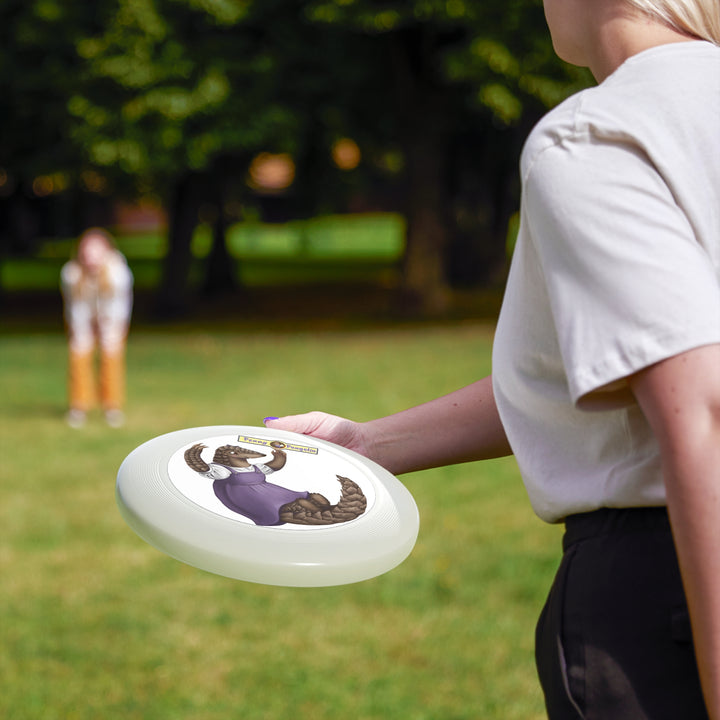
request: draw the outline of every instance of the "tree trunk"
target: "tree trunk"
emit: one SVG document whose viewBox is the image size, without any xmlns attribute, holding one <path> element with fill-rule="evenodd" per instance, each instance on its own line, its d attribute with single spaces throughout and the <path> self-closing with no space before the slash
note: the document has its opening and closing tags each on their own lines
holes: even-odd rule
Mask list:
<svg viewBox="0 0 720 720">
<path fill-rule="evenodd" d="M 237 274 L 237 265 L 235 259 L 231 256 L 227 247 L 226 239 L 227 225 L 225 211 L 225 184 L 222 176 L 216 177 L 214 203 L 216 207 L 216 213 L 212 228 L 212 244 L 206 263 L 205 275 L 203 287 L 203 294 L 210 297 L 216 297 L 236 290 L 238 285 Z"/>
<path fill-rule="evenodd" d="M 198 212 L 200 201 L 200 176 L 195 173 L 189 173 L 178 180 L 173 190 L 169 211 L 168 250 L 163 264 L 162 277 L 157 300 L 157 312 L 162 319 L 180 318 L 188 313 L 191 302 L 190 274 L 192 263 L 191 241 L 198 222 Z"/>
<path fill-rule="evenodd" d="M 456 135 L 451 153 L 452 165 L 450 191 L 452 205 L 453 235 L 447 249 L 448 278 L 452 286 L 458 288 L 474 288 L 493 280 L 506 267 L 506 244 L 509 220 L 519 205 L 519 179 L 517 169 L 522 140 L 517 128 L 497 128 L 479 125 L 468 132 Z"/>
<path fill-rule="evenodd" d="M 407 134 L 406 157 L 408 175 L 407 182 L 406 216 L 407 222 L 407 243 L 403 266 L 403 293 L 407 301 L 424 315 L 438 315 L 446 311 L 449 305 L 449 290 L 446 278 L 445 249 L 448 239 L 448 229 L 445 217 L 447 199 L 444 186 L 445 172 L 445 158 L 444 137 L 438 126 L 430 120 L 427 125 Z"/>
<path fill-rule="evenodd" d="M 446 280 L 445 263 L 445 248 L 448 238 L 446 181 L 448 124 L 446 99 L 440 84 L 435 82 L 432 49 L 434 39 L 427 29 L 420 26 L 395 34 L 394 55 L 400 117 L 399 132 L 405 158 L 405 213 L 407 224 L 406 249 L 403 266 L 402 291 L 407 310 L 426 315 L 440 315 L 449 307 L 449 288 Z"/>
</svg>

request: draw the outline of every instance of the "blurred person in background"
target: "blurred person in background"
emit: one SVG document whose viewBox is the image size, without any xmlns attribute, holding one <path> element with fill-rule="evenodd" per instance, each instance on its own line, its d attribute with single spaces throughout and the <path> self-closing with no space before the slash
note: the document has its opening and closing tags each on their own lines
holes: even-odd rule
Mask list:
<svg viewBox="0 0 720 720">
<path fill-rule="evenodd" d="M 103 229 L 93 228 L 84 232 L 79 240 L 76 255 L 64 265 L 61 271 L 61 286 L 64 304 L 64 315 L 69 345 L 69 363 L 68 382 L 69 408 L 66 418 L 69 425 L 76 428 L 83 426 L 88 413 L 99 401 L 107 423 L 112 427 L 120 427 L 124 422 L 125 378 L 125 359 L 126 341 L 132 307 L 133 277 L 125 258 L 116 247 L 112 237 Z M 99 348 L 99 384 L 96 379 L 96 352 Z"/>
</svg>

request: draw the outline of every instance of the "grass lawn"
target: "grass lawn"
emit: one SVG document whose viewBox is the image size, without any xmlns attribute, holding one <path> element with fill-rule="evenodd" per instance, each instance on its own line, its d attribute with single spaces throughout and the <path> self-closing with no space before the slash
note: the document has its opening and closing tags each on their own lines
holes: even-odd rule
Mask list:
<svg viewBox="0 0 720 720">
<path fill-rule="evenodd" d="M 230 255 L 237 264 L 238 279 L 247 287 L 301 282 L 307 284 L 326 282 L 345 283 L 359 280 L 386 283 L 396 277 L 398 263 L 404 251 L 405 223 L 399 215 L 392 213 L 372 213 L 360 215 L 326 216 L 280 224 L 253 222 L 238 223 L 227 229 L 226 242 Z M 5 258 L 0 265 L 0 287 L 7 291 L 44 290 L 58 288 L 60 267 L 73 255 L 76 239 L 47 239 L 31 257 Z M 125 255 L 134 274 L 136 288 L 155 288 L 161 279 L 161 262 L 167 251 L 167 236 L 163 231 L 142 234 L 118 235 L 116 239 L 119 248 Z M 198 283 L 204 271 L 203 265 L 211 245 L 211 229 L 206 225 L 199 225 L 193 237 L 192 248 L 193 259 L 192 280 Z"/>
<path fill-rule="evenodd" d="M 123 522 L 114 502 L 114 481 L 120 461 L 137 445 L 157 435 L 184 427 L 219 424 L 260 424 L 263 417 L 317 408 L 362 419 L 397 410 L 459 386 L 488 372 L 492 327 L 471 323 L 441 329 L 433 327 L 317 332 L 172 332 L 134 328 L 129 344 L 128 425 L 110 431 L 95 417 L 79 432 L 64 425 L 65 342 L 59 331 L 0 337 L 0 433 L 3 461 L 0 467 L 0 573 L 0 717 L 16 720 L 267 720 L 348 718 L 354 720 L 540 720 L 544 715 L 532 657 L 533 628 L 559 556 L 559 529 L 544 525 L 532 515 L 513 459 L 453 467 L 402 477 L 417 499 L 421 517 L 420 537 L 413 553 L 398 569 L 376 579 L 339 588 L 299 589 L 269 587 L 230 580 L 183 565 L 142 542 Z"/>
</svg>

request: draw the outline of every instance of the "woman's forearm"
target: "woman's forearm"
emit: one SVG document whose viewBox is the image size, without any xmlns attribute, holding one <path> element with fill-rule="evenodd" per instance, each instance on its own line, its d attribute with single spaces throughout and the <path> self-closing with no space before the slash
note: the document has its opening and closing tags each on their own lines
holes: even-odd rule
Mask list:
<svg viewBox="0 0 720 720">
<path fill-rule="evenodd" d="M 512 453 L 499 417 L 493 394 L 491 376 L 453 392 L 402 412 L 360 424 L 371 457 L 395 474 L 452 464 L 504 456 Z"/>
<path fill-rule="evenodd" d="M 720 720 L 720 344 L 697 349 L 663 362 L 637 375 L 631 385 L 660 445 L 667 503 L 691 619 L 698 666 L 710 717 L 714 720 Z"/>
</svg>

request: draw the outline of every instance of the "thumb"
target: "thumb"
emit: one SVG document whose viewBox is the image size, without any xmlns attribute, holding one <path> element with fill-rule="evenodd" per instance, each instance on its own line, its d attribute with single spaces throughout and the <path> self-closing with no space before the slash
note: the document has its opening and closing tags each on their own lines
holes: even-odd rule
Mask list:
<svg viewBox="0 0 720 720">
<path fill-rule="evenodd" d="M 278 418 L 273 416 L 267 417 L 263 420 L 265 426 L 272 429 L 284 430 L 301 434 L 312 434 L 317 428 L 319 424 L 318 418 L 314 417 L 317 413 L 307 413 L 296 415 L 290 415 Z"/>
</svg>

